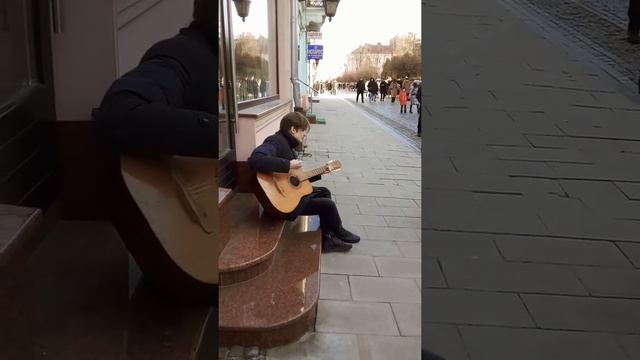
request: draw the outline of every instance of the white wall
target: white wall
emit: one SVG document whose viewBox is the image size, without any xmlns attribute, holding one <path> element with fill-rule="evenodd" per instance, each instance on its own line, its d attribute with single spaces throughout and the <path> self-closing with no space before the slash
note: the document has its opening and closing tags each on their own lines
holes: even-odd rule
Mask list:
<svg viewBox="0 0 640 360">
<path fill-rule="evenodd" d="M 63 28 L 61 33 L 52 33 L 52 57 L 54 76 L 54 87 L 57 119 L 61 121 L 76 120 L 90 120 L 91 109 L 98 106 L 106 89 L 114 79 L 116 72 L 116 62 L 114 10 L 113 0 L 93 0 L 89 7 L 86 0 L 67 0 L 62 2 L 62 22 Z"/>
<path fill-rule="evenodd" d="M 133 10 L 137 12 L 144 11 L 130 21 L 118 27 L 117 34 L 118 74 L 123 74 L 135 67 L 138 63 L 145 51 L 157 41 L 171 37 L 177 34 L 180 28 L 185 27 L 192 20 L 193 4 L 193 0 L 173 0 L 149 1 L 141 0 L 140 4 L 148 3 L 145 8 Z M 127 13 L 121 13 L 117 15 L 120 17 L 129 17 Z"/>
</svg>

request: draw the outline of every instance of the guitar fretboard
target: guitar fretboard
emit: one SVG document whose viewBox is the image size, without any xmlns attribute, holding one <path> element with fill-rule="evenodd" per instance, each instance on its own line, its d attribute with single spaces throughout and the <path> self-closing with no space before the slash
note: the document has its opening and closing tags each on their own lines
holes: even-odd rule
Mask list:
<svg viewBox="0 0 640 360">
<path fill-rule="evenodd" d="M 318 175 L 322 174 L 328 169 L 327 165 L 325 165 L 318 168 L 308 171 L 304 172 L 299 178 L 300 181 L 303 181 Z"/>
</svg>

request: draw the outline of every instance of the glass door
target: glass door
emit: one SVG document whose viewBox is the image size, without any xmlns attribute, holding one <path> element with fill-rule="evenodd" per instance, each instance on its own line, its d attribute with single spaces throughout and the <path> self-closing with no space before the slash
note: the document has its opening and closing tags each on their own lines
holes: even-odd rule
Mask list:
<svg viewBox="0 0 640 360">
<path fill-rule="evenodd" d="M 54 170 L 55 159 L 54 134 L 53 127 L 55 119 L 51 73 L 50 40 L 49 9 L 44 1 L 26 0 L 22 1 L 0 0 L 0 56 L 1 60 L 0 73 L 0 203 L 5 203 L 46 208 L 51 204 L 56 193 Z"/>
<path fill-rule="evenodd" d="M 234 165 L 235 159 L 235 147 L 234 143 L 235 137 L 237 115 L 233 83 L 231 74 L 230 51 L 230 35 L 229 10 L 229 1 L 219 1 L 219 57 L 218 72 L 219 130 L 219 186 L 229 188 L 235 187 L 237 177 Z"/>
</svg>

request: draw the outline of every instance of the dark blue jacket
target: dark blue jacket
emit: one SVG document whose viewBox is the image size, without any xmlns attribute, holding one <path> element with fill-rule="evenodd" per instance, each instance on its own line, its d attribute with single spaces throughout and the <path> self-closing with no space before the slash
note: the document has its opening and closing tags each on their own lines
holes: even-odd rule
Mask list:
<svg viewBox="0 0 640 360">
<path fill-rule="evenodd" d="M 249 166 L 254 170 L 258 172 L 273 172 L 288 173 L 290 169 L 290 160 L 298 159 L 294 149 L 299 143 L 292 135 L 279 131 L 276 133 L 266 138 L 263 143 L 254 150 L 248 160 Z M 287 220 L 293 220 L 299 215 L 312 197 L 308 195 L 303 197 L 294 211 L 287 216 Z M 322 175 L 318 175 L 308 179 L 312 182 L 319 180 Z"/>
<path fill-rule="evenodd" d="M 99 108 L 94 110 L 93 117 L 98 135 L 106 144 L 119 151 L 154 154 L 171 154 L 189 156 L 218 157 L 218 112 L 217 45 L 193 24 L 187 28 L 182 29 L 178 35 L 153 45 L 144 55 L 139 65 L 115 81 L 105 95 Z"/>
</svg>

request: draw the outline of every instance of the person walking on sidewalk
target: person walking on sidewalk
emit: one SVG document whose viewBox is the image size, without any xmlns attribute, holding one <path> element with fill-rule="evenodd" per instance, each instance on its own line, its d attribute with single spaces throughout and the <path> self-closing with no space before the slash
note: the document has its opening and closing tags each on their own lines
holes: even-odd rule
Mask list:
<svg viewBox="0 0 640 360">
<path fill-rule="evenodd" d="M 407 111 L 406 111 L 408 99 L 408 95 L 406 90 L 403 87 L 400 91 L 399 101 L 400 103 L 400 113 L 405 113 L 405 115 Z"/>
<path fill-rule="evenodd" d="M 378 85 L 374 78 L 370 78 L 370 80 L 367 85 L 369 93 L 369 102 L 375 102 L 376 100 L 378 89 Z"/>
<path fill-rule="evenodd" d="M 409 113 L 413 113 L 412 111 L 414 104 L 416 107 L 418 113 L 420 109 L 419 107 L 419 103 L 417 99 L 417 94 L 418 86 L 417 82 L 412 83 L 412 88 L 410 94 L 410 108 Z"/>
<path fill-rule="evenodd" d="M 388 85 L 384 79 L 382 79 L 379 85 L 380 94 L 380 98 L 381 102 L 384 102 L 384 100 L 387 94 Z"/>
<path fill-rule="evenodd" d="M 389 95 L 391 98 L 391 102 L 394 103 L 399 93 L 399 87 L 398 83 L 395 79 L 391 79 L 391 80 L 388 87 Z"/>
<path fill-rule="evenodd" d="M 302 167 L 302 162 L 298 160 L 294 149 L 302 145 L 311 125 L 308 120 L 303 114 L 292 112 L 282 118 L 280 124 L 280 130 L 273 135 L 266 138 L 262 144 L 255 148 L 248 160 L 249 165 L 253 170 L 261 172 L 272 172 L 287 173 L 292 169 L 298 169 Z M 336 205 L 331 198 L 331 193 L 326 187 L 313 187 L 312 193 L 303 197 L 297 207 L 287 215 L 287 220 L 293 221 L 300 215 L 319 215 L 322 235 L 322 252 L 344 252 L 350 250 L 353 243 L 360 242 L 360 237 L 344 228 Z M 312 182 L 320 179 L 321 174 L 310 178 Z"/>
<path fill-rule="evenodd" d="M 356 104 L 358 101 L 358 97 L 361 97 L 362 101 L 363 104 L 364 102 L 364 93 L 365 89 L 366 89 L 364 80 L 361 78 L 360 78 L 356 85 L 357 96 L 356 99 Z"/>
<path fill-rule="evenodd" d="M 412 81 L 408 79 L 410 78 L 407 76 L 405 76 L 405 78 L 403 82 L 402 83 L 402 88 L 408 93 L 406 94 L 410 94 L 412 86 Z"/>
<path fill-rule="evenodd" d="M 419 116 L 418 117 L 417 132 L 416 136 L 421 137 L 421 118 L 422 110 L 421 112 L 422 95 L 421 90 L 422 84 L 419 84 L 418 87 L 416 96 L 418 103 L 418 112 Z"/>
<path fill-rule="evenodd" d="M 629 19 L 627 35 L 627 41 L 633 44 L 640 44 L 640 0 L 629 0 L 628 15 Z"/>
</svg>

